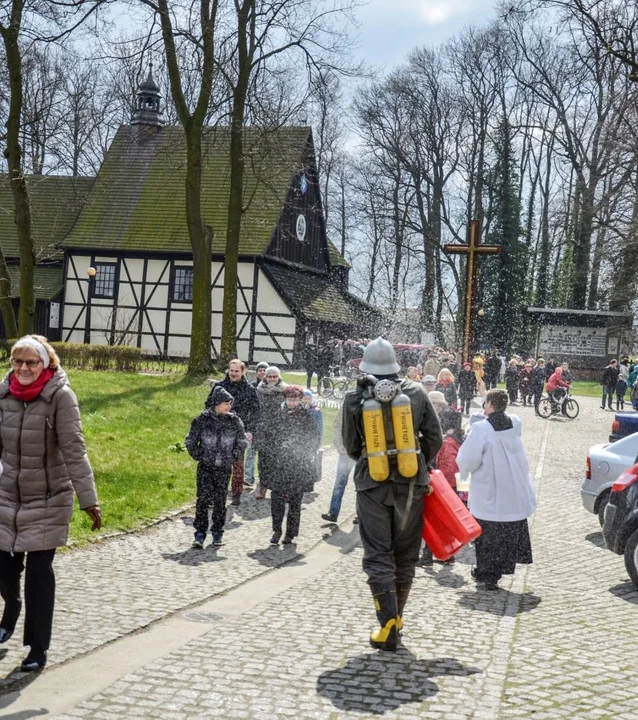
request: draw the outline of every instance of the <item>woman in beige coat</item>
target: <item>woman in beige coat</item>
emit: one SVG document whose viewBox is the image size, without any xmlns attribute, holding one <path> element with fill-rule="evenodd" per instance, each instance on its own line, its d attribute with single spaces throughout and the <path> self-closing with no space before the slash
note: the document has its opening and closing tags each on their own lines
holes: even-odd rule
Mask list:
<svg viewBox="0 0 638 720">
<path fill-rule="evenodd" d="M 20 576 L 26 564 L 24 645 L 31 648 L 22 665 L 22 671 L 35 671 L 44 667 L 50 642 L 54 602 L 55 580 L 52 565 L 56 548 L 66 544 L 73 508 L 74 490 L 78 497 L 80 507 L 90 516 L 95 531 L 102 525 L 92 470 L 86 453 L 77 399 L 70 387 L 55 352 L 42 336 L 30 335 L 17 340 L 11 351 L 12 370 L 0 384 L 0 447 L 2 467 L 0 473 L 0 593 L 5 603 L 0 628 L 0 644 L 12 637 L 21 609 Z"/>
</svg>

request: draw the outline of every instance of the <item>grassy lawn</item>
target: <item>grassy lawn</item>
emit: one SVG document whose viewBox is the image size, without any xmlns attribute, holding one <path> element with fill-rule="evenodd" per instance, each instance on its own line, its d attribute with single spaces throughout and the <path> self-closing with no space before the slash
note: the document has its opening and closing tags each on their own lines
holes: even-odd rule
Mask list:
<svg viewBox="0 0 638 720">
<path fill-rule="evenodd" d="M 195 463 L 186 452 L 171 451 L 170 446 L 183 441 L 192 419 L 202 408 L 209 391 L 208 383 L 191 379 L 182 373 L 167 375 L 149 375 L 71 370 L 69 374 L 71 384 L 79 399 L 88 451 L 95 475 L 104 518 L 103 532 L 109 533 L 143 527 L 167 512 L 195 500 Z M 71 527 L 71 538 L 79 542 L 100 536 L 91 532 L 88 516 L 76 510 Z M 332 426 L 336 410 L 327 407 L 324 411 L 324 445 L 332 442 Z"/>
</svg>

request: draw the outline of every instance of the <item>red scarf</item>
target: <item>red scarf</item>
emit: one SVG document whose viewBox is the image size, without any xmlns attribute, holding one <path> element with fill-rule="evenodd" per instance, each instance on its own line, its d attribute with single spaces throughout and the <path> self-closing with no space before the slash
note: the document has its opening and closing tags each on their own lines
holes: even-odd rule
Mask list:
<svg viewBox="0 0 638 720">
<path fill-rule="evenodd" d="M 29 385 L 25 386 L 20 383 L 15 373 L 11 375 L 9 383 L 9 391 L 12 396 L 21 401 L 26 402 L 32 401 L 38 397 L 46 384 L 54 375 L 55 371 L 50 368 L 45 368 L 35 382 Z"/>
</svg>

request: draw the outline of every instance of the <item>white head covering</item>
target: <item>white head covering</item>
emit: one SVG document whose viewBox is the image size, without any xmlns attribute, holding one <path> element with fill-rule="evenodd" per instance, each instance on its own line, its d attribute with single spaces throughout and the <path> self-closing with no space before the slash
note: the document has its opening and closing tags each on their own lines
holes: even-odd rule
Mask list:
<svg viewBox="0 0 638 720">
<path fill-rule="evenodd" d="M 266 376 L 271 375 L 275 375 L 275 374 L 279 377 L 281 376 L 280 369 L 276 366 L 268 366 L 266 370 Z"/>
<path fill-rule="evenodd" d="M 50 364 L 50 358 L 48 353 L 43 344 L 34 338 L 29 336 L 24 336 L 15 343 L 13 347 L 14 349 L 24 347 L 28 347 L 36 351 L 42 360 L 44 369 L 48 368 Z"/>
</svg>

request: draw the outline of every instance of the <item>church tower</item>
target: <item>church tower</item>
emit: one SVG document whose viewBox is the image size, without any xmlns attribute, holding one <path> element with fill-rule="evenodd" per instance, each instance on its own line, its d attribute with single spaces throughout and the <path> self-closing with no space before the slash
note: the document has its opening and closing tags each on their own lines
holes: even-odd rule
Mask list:
<svg viewBox="0 0 638 720">
<path fill-rule="evenodd" d="M 137 92 L 135 108 L 133 111 L 131 125 L 143 125 L 160 127 L 165 123 L 162 116 L 160 88 L 154 80 L 152 74 L 152 62 L 147 77 L 140 85 Z"/>
</svg>

